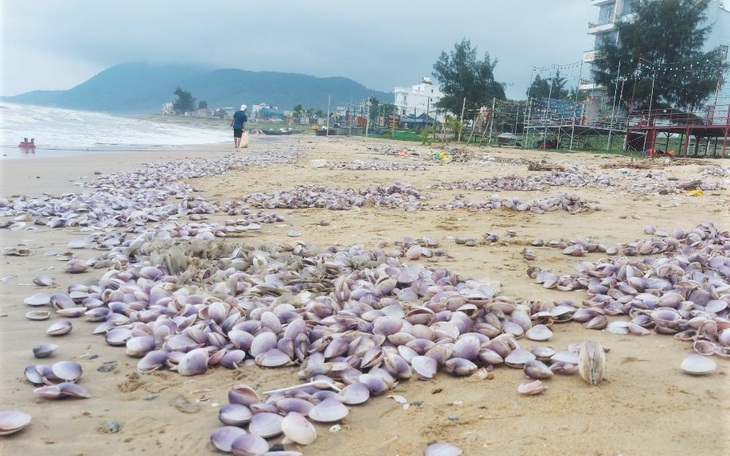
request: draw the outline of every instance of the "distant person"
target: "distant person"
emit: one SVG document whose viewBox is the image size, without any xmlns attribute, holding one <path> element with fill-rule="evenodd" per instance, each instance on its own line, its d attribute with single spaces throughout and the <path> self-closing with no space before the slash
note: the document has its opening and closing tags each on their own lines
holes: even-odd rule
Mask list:
<svg viewBox="0 0 730 456">
<path fill-rule="evenodd" d="M 35 148 L 36 147 L 35 145 L 34 138 L 31 138 L 30 143 L 31 144 L 29 144 L 31 148 Z"/>
<path fill-rule="evenodd" d="M 235 111 L 230 125 L 233 127 L 234 135 L 234 145 L 236 149 L 239 149 L 241 145 L 241 139 L 245 131 L 247 120 L 247 113 L 246 115 L 247 107 L 244 103 L 236 113 Z"/>
<path fill-rule="evenodd" d="M 27 137 L 25 137 L 22 142 L 19 143 L 18 147 L 24 148 L 29 147 L 29 143 L 30 144 Z"/>
</svg>

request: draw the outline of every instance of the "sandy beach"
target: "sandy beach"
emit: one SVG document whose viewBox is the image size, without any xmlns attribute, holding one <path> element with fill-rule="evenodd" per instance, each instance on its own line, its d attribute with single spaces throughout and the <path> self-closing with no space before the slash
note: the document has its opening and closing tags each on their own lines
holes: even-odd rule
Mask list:
<svg viewBox="0 0 730 456">
<path fill-rule="evenodd" d="M 235 152 L 229 144 L 162 152 L 119 152 L 50 159 L 0 161 L 6 228 L 0 229 L 0 246 L 3 250 L 0 278 L 1 410 L 22 410 L 33 417 L 26 429 L 0 439 L 0 454 L 51 455 L 129 454 L 180 455 L 221 454 L 210 443 L 211 433 L 221 425 L 217 415 L 233 385 L 248 384 L 259 393 L 298 384 L 301 365 L 265 369 L 250 362 L 236 370 L 214 365 L 203 375 L 185 376 L 166 368 L 145 374 L 137 372 L 138 360 L 91 331 L 100 323 L 72 317 L 73 330 L 65 336 L 48 336 L 45 329 L 63 318 L 53 312 L 47 321 L 31 321 L 24 316 L 33 308 L 23 302 L 35 293 L 67 293 L 72 284 L 96 285 L 110 268 L 91 268 L 80 274 L 66 273 L 67 253 L 86 262 L 109 253 L 96 247 L 70 248 L 69 242 L 122 232 L 130 240 L 143 231 L 190 224 L 236 225 L 242 206 L 277 216 L 275 220 L 216 239 L 243 245 L 346 249 L 352 246 L 369 251 L 378 249 L 404 263 L 452 271 L 461 279 L 489 284 L 504 301 L 536 307 L 571 301 L 579 308 L 589 297 L 586 289 L 566 290 L 545 287 L 533 277 L 537 269 L 567 276 L 624 255 L 595 250 L 578 257 L 562 253 L 566 246 L 579 242 L 616 247 L 710 225 L 727 238 L 730 227 L 730 159 L 672 159 L 444 145 L 425 146 L 379 139 L 301 136 L 272 141 L 253 141 L 250 149 Z M 577 375 L 552 375 L 542 395 L 519 395 L 517 385 L 533 381 L 520 369 L 496 364 L 488 377 L 454 377 L 442 371 L 431 380 L 403 379 L 387 392 L 353 407 L 335 430 L 331 424 L 314 424 L 319 438 L 311 445 L 286 444 L 286 449 L 306 455 L 421 455 L 430 443 L 447 442 L 461 449 L 464 455 L 730 455 L 730 358 L 712 355 L 718 367 L 708 375 L 686 375 L 679 366 L 693 351 L 693 343 L 649 328 L 647 335 L 617 334 L 571 321 L 552 324 L 553 337 L 543 343 L 519 337 L 519 347 L 548 346 L 560 351 L 588 339 L 608 348 L 606 374 L 598 385 L 589 385 Z M 161 163 L 202 163 L 207 160 L 228 160 L 223 172 L 186 179 L 193 191 L 182 197 L 169 196 L 158 204 L 205 201 L 220 210 L 197 214 L 180 212 L 167 220 L 132 223 L 129 217 L 117 227 L 51 226 L 34 223 L 44 214 L 22 217 L 10 212 L 8 206 L 69 194 L 102 190 L 86 187 L 101 176 L 154 167 Z M 90 392 L 91 398 L 44 399 L 24 375 L 25 366 L 75 360 L 84 370 L 78 383 Z M 325 207 L 271 207 L 278 191 L 294 193 L 291 205 L 323 189 L 380 192 L 382 204 L 365 203 L 332 210 Z M 521 210 L 506 208 L 505 200 L 540 206 L 568 195 L 581 210 Z M 299 151 L 295 162 L 246 166 L 246 157 L 264 157 L 278 147 Z M 404 256 L 405 246 L 427 240 L 433 253 L 410 259 Z M 50 358 L 34 359 L 32 346 L 45 342 L 59 345 Z M 146 192 L 165 184 L 161 174 L 129 191 Z M 630 257 L 631 261 L 674 256 L 672 251 Z M 46 288 L 33 282 L 41 274 L 54 279 Z M 715 287 L 727 303 L 729 294 L 726 283 Z M 485 209 L 485 201 L 503 201 L 501 208 Z M 608 315 L 608 321 L 631 320 L 629 315 Z M 526 259 L 525 248 L 532 251 L 535 259 Z M 281 442 L 280 436 L 268 440 L 271 445 Z M 450 159 L 434 159 L 440 151 Z"/>
</svg>

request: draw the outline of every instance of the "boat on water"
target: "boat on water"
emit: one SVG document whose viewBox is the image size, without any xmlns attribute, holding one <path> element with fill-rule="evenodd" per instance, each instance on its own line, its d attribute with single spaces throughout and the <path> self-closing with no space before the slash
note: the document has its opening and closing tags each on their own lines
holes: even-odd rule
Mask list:
<svg viewBox="0 0 730 456">
<path fill-rule="evenodd" d="M 290 129 L 292 128 L 286 129 L 281 128 L 279 129 L 265 129 L 261 130 L 263 134 L 268 135 L 289 135 L 302 133 L 302 131 L 300 130 Z"/>
</svg>

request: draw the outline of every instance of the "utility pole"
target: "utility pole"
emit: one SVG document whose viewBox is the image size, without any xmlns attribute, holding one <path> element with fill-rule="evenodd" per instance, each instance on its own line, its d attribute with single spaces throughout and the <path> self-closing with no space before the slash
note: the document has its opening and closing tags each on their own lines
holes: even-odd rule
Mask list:
<svg viewBox="0 0 730 456">
<path fill-rule="evenodd" d="M 466 99 L 464 96 L 462 107 L 460 119 L 460 125 L 463 125 L 463 119 L 465 108 Z M 461 129 L 460 127 L 458 133 L 457 138 L 457 142 L 460 142 L 461 138 Z"/>
<path fill-rule="evenodd" d="M 615 115 L 616 103 L 616 98 L 618 89 L 618 85 L 620 78 L 621 61 L 619 61 L 617 71 L 616 81 L 615 86 L 611 116 L 611 120 L 609 125 L 609 129 L 607 145 L 607 151 L 610 151 L 613 127 Z"/>
</svg>

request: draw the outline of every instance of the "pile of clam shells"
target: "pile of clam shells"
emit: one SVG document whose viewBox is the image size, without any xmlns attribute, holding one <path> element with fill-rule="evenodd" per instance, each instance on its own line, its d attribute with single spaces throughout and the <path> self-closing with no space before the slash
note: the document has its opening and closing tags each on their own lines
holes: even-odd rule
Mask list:
<svg viewBox="0 0 730 456">
<path fill-rule="evenodd" d="M 533 213 L 537 214 L 556 211 L 565 211 L 571 213 L 591 212 L 601 210 L 600 205 L 590 202 L 584 198 L 573 194 L 560 194 L 529 201 L 525 201 L 518 197 L 511 197 L 505 198 L 495 194 L 488 201 L 467 201 L 460 199 L 456 199 L 446 203 L 430 206 L 435 210 L 447 210 L 466 209 L 478 211 L 487 211 L 495 209 L 502 209 Z"/>
<path fill-rule="evenodd" d="M 617 246 L 617 251 L 628 256 L 615 256 L 596 263 L 580 263 L 576 274 L 559 275 L 533 267 L 530 271 L 535 280 L 547 288 L 554 288 L 567 291 L 585 289 L 589 296 L 582 303 L 584 310 L 581 319 L 601 322 L 592 325 L 592 329 L 603 329 L 620 334 L 646 334 L 651 329 L 660 334 L 669 334 L 678 339 L 690 341 L 697 353 L 704 355 L 730 356 L 730 237 L 727 232 L 718 230 L 713 223 L 705 222 L 689 231 L 677 230 L 670 234 L 648 227 L 644 230 L 657 236 L 652 238 Z M 629 321 L 619 320 L 609 323 L 607 316 L 631 316 Z M 657 253 L 664 254 L 657 257 L 643 256 Z"/>
<path fill-rule="evenodd" d="M 363 190 L 345 189 L 344 190 L 328 188 L 316 185 L 298 185 L 288 191 L 278 191 L 272 194 L 266 193 L 258 193 L 245 196 L 243 200 L 255 207 L 261 207 L 266 209 L 283 208 L 293 209 L 308 208 L 325 208 L 333 210 L 347 210 L 353 207 L 370 206 L 388 208 L 396 208 L 405 207 L 413 209 L 418 208 L 422 205 L 421 201 L 430 198 L 421 193 L 411 185 L 395 182 L 389 186 L 371 186 Z"/>
<path fill-rule="evenodd" d="M 72 319 L 85 320 L 92 333 L 137 359 L 140 374 L 168 368 L 184 376 L 199 375 L 212 368 L 300 366 L 299 379 L 306 384 L 272 392 L 264 400 L 249 385 L 235 385 L 219 415 L 222 426 L 210 438 L 216 448 L 236 454 L 258 454 L 269 450 L 266 439 L 281 435 L 303 446 L 317 439 L 310 422 L 337 423 L 356 405 L 388 392 L 400 381 L 432 379 L 439 373 L 485 378 L 500 365 L 522 370 L 533 381 L 519 386 L 517 392 L 528 396 L 545 392 L 544 380 L 555 374 L 577 374 L 590 385 L 599 384 L 606 370 L 606 348 L 590 340 L 558 351 L 540 344 L 549 341 L 556 325 L 573 321 L 619 334 L 645 334 L 652 331 L 690 341 L 696 353 L 683 362 L 681 368 L 690 374 L 707 374 L 716 368 L 709 355 L 730 356 L 730 284 L 729 236 L 708 221 L 687 232 L 651 232 L 652 238 L 610 248 L 583 239 L 556 245 L 573 257 L 601 251 L 608 257 L 594 263 L 581 262 L 576 274 L 560 275 L 533 267 L 529 275 L 546 288 L 588 291 L 588 298 L 581 302 L 517 302 L 500 294 L 499 284 L 464 278 L 445 268 L 430 268 L 414 261 L 432 254 L 438 243 L 403 241 L 393 249 L 334 246 L 323 248 L 303 242 L 292 245 L 253 245 L 221 239 L 233 232 L 251 229 L 251 224 L 280 220 L 276 214 L 254 213 L 242 202 L 221 204 L 191 197 L 193 188 L 176 181 L 221 172 L 241 164 L 232 158 L 211 168 L 210 162 L 194 162 L 188 167 L 152 165 L 142 172 L 108 176 L 92 186 L 99 192 L 0 201 L 0 215 L 16 217 L 2 225 L 12 229 L 30 221 L 52 227 L 66 226 L 124 228 L 125 233 L 96 235 L 88 241 L 103 245 L 105 253 L 95 264 L 108 270 L 98 281 L 72 285 L 64 292 L 31 295 L 25 302 L 35 309 L 29 318 L 48 319 L 47 307 L 63 318 L 48 327 L 47 334 L 60 337 L 73 332 Z M 327 207 L 341 209 L 367 204 L 385 207 L 422 208 L 425 197 L 409 185 L 396 183 L 359 192 L 303 186 L 286 193 L 251 195 L 245 202 L 263 208 Z M 82 374 L 77 362 L 63 361 L 52 365 L 34 364 L 26 367 L 25 376 L 42 399 L 87 398 L 91 394 L 77 383 Z M 573 194 L 530 201 L 495 197 L 484 203 L 457 201 L 433 209 L 509 209 L 534 212 L 564 210 L 572 213 L 601 208 Z M 170 220 L 183 215 L 195 219 L 218 211 L 248 216 L 224 225 L 186 223 Z M 31 422 L 20 412 L 0 412 L 0 432 L 16 432 Z M 82 274 L 94 265 L 69 257 L 65 271 Z M 49 356 L 55 345 L 34 346 L 35 357 Z M 296 155 L 284 153 L 272 161 L 290 159 Z M 522 346 L 525 339 L 538 343 L 532 347 Z M 534 243 L 536 251 L 547 244 Z"/>
<path fill-rule="evenodd" d="M 422 163 L 407 163 L 384 160 L 373 160 L 371 161 L 355 160 L 351 162 L 335 163 L 330 164 L 330 169 L 336 169 L 356 171 L 381 171 L 386 170 L 391 171 L 395 170 L 406 171 L 422 171 L 427 169 L 426 165 Z"/>
<path fill-rule="evenodd" d="M 615 185 L 613 180 L 608 176 L 594 171 L 584 166 L 579 167 L 575 166 L 562 170 L 554 170 L 528 177 L 514 175 L 486 177 L 473 181 L 440 182 L 429 187 L 433 189 L 484 191 L 543 191 L 546 187 L 557 186 L 563 186 L 577 188 L 597 186 L 602 187 L 610 187 Z"/>
</svg>

